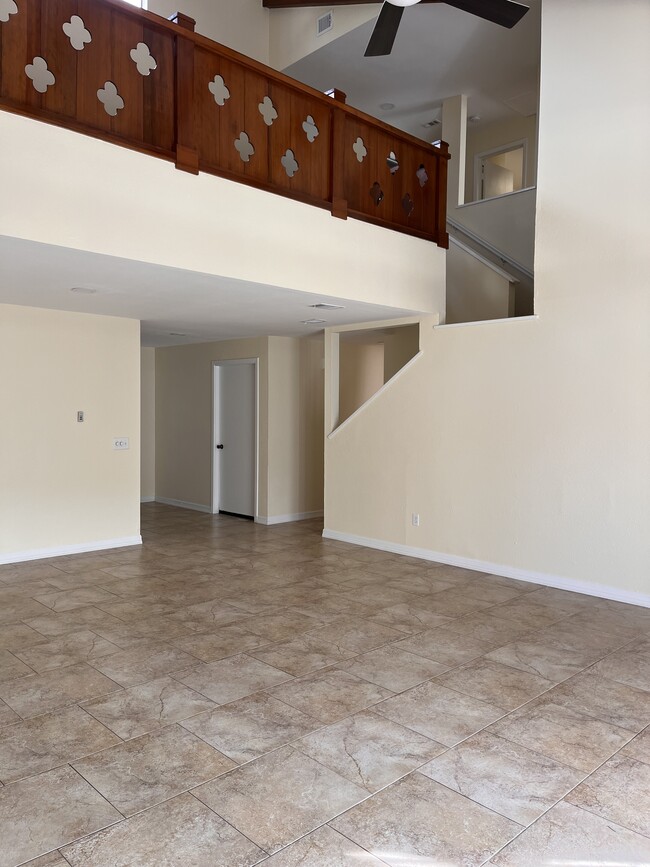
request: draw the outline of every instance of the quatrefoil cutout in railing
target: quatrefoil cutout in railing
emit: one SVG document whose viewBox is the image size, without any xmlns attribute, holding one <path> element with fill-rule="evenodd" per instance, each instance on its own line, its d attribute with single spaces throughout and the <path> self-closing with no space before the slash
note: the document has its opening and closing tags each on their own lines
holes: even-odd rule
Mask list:
<svg viewBox="0 0 650 867">
<path fill-rule="evenodd" d="M 359 136 L 352 147 L 355 154 L 359 163 L 362 163 L 368 153 L 367 149 L 365 146 L 364 140 Z"/>
<path fill-rule="evenodd" d="M 293 150 L 287 149 L 286 153 L 281 159 L 281 163 L 288 177 L 292 179 L 299 169 L 299 164 L 296 159 Z"/>
<path fill-rule="evenodd" d="M 405 211 L 407 218 L 411 216 L 415 208 L 415 205 L 409 193 L 406 193 L 401 202 L 403 210 Z"/>
<path fill-rule="evenodd" d="M 399 171 L 400 167 L 399 160 L 398 160 L 394 151 L 391 151 L 387 158 L 387 165 L 389 169 L 391 175 L 395 175 Z"/>
<path fill-rule="evenodd" d="M 110 81 L 106 81 L 104 87 L 96 92 L 99 100 L 103 105 L 106 112 L 109 116 L 114 117 L 117 115 L 118 111 L 123 109 L 125 105 L 123 98 L 119 94 L 116 85 Z"/>
<path fill-rule="evenodd" d="M 43 58 L 39 56 L 34 57 L 32 64 L 25 65 L 25 72 L 27 76 L 32 82 L 34 89 L 39 93 L 46 93 L 49 87 L 54 85 L 56 80 L 54 75 L 48 68 L 47 61 Z"/>
<path fill-rule="evenodd" d="M 151 54 L 149 46 L 146 43 L 138 42 L 136 48 L 130 51 L 130 57 L 135 64 L 138 71 L 142 76 L 149 76 L 151 72 L 157 68 L 157 63 L 155 59 Z"/>
<path fill-rule="evenodd" d="M 72 48 L 78 51 L 82 51 L 86 45 L 92 41 L 92 35 L 85 26 L 83 19 L 77 15 L 73 15 L 69 21 L 63 24 L 62 29 L 70 41 Z"/>
<path fill-rule="evenodd" d="M 234 145 L 239 154 L 242 161 L 248 163 L 255 152 L 255 149 L 251 142 L 247 133 L 241 132 L 239 139 L 235 140 Z"/>
<path fill-rule="evenodd" d="M 270 97 L 266 96 L 262 102 L 258 107 L 266 125 L 271 126 L 278 117 L 278 113 Z"/>
<path fill-rule="evenodd" d="M 306 135 L 309 142 L 313 143 L 319 134 L 319 130 L 314 120 L 313 116 L 308 115 L 306 119 L 302 124 L 302 128 Z"/>
<path fill-rule="evenodd" d="M 15 0 L 0 0 L 0 22 L 5 23 L 9 21 L 10 16 L 18 13 L 18 7 Z"/>
<path fill-rule="evenodd" d="M 208 85 L 208 90 L 212 93 L 214 100 L 217 105 L 222 107 L 231 95 L 229 90 L 225 83 L 224 78 L 220 75 L 215 75 L 214 79 Z"/>
<path fill-rule="evenodd" d="M 374 202 L 376 206 L 380 205 L 384 198 L 384 193 L 378 181 L 375 181 L 373 185 L 370 190 L 370 195 Z"/>
<path fill-rule="evenodd" d="M 424 188 L 429 180 L 427 172 L 424 164 L 421 164 L 416 173 L 421 188 Z"/>
</svg>

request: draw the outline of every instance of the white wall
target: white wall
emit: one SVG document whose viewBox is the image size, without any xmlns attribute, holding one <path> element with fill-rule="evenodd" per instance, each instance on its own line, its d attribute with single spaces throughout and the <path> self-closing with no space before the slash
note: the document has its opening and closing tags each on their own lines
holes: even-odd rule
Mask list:
<svg viewBox="0 0 650 867">
<path fill-rule="evenodd" d="M 339 348 L 339 422 L 342 423 L 384 385 L 384 344 L 375 342 L 364 343 L 341 340 Z"/>
<path fill-rule="evenodd" d="M 315 51 L 377 16 L 378 7 L 371 4 L 370 6 L 333 7 L 325 5 L 318 7 L 283 9 L 273 10 L 270 15 L 270 63 L 274 68 L 283 70 Z M 333 29 L 318 37 L 316 23 L 318 18 L 329 11 L 333 12 Z M 336 87 L 338 82 L 334 79 L 329 86 Z"/>
<path fill-rule="evenodd" d="M 148 10 L 167 18 L 180 11 L 196 20 L 196 32 L 267 64 L 269 60 L 269 11 L 263 8 L 261 0 L 193 0 L 148 0 Z"/>
<path fill-rule="evenodd" d="M 155 498 L 155 350 L 151 348 L 142 348 L 141 353 L 141 486 L 140 491 L 141 499 L 148 501 Z"/>
<path fill-rule="evenodd" d="M 73 132 L 0 111 L 0 140 L 2 144 L 0 187 L 4 199 L 12 206 L 0 208 L 0 234 L 270 285 L 426 312 L 444 308 L 445 253 L 433 243 L 351 219 L 345 221 L 333 218 L 328 211 L 210 175 L 193 176 L 164 161 Z M 372 256 L 358 254 L 372 249 Z"/>
<path fill-rule="evenodd" d="M 140 334 L 138 321 L 0 304 L 0 404 L 3 408 L 0 446 L 0 563 L 77 550 L 139 542 L 140 522 Z M 111 444 L 114 437 L 130 437 L 129 451 L 114 451 Z M 85 412 L 85 422 L 77 423 L 77 411 Z"/>
<path fill-rule="evenodd" d="M 514 286 L 508 278 L 473 255 L 466 249 L 457 245 L 452 241 L 448 252 L 447 269 L 447 297 L 446 320 L 447 324 L 506 318 L 514 314 L 515 298 Z"/>
<path fill-rule="evenodd" d="M 470 202 L 474 200 L 475 160 L 476 155 L 507 145 L 514 142 L 525 141 L 527 150 L 526 171 L 523 186 L 534 186 L 536 182 L 537 166 L 537 115 L 526 117 L 517 115 L 483 126 L 475 127 L 470 123 L 467 134 L 467 145 L 465 187 L 465 201 Z"/>
<path fill-rule="evenodd" d="M 451 557 L 469 558 L 509 575 L 515 572 L 617 598 L 650 603 L 650 401 L 650 340 L 650 249 L 647 242 L 650 184 L 650 118 L 646 109 L 650 67 L 646 33 L 650 32 L 650 5 L 644 0 L 624 0 L 614 6 L 605 0 L 545 0 L 543 6 L 536 277 L 538 319 L 423 330 L 423 354 L 386 391 L 328 441 L 326 452 L 326 526 L 331 531 L 402 544 Z M 601 106 L 609 106 L 611 128 L 616 130 L 616 148 L 601 143 Z M 420 512 L 421 527 L 411 527 L 410 512 Z"/>
</svg>

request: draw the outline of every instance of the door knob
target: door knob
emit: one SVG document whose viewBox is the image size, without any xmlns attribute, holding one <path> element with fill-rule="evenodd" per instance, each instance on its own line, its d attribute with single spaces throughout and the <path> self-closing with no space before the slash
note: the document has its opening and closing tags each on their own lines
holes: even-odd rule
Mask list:
<svg viewBox="0 0 650 867">
<path fill-rule="evenodd" d="M 220 444 L 216 446 L 216 448 L 222 450 L 224 449 L 224 445 L 222 444 Z"/>
</svg>

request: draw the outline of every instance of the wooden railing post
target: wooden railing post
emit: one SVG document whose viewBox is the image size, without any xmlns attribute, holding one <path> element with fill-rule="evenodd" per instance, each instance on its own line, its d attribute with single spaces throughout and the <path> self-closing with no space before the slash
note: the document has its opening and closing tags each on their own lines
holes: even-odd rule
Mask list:
<svg viewBox="0 0 650 867">
<path fill-rule="evenodd" d="M 345 140 L 345 113 L 337 108 L 333 110 L 332 127 L 332 203 L 331 212 L 332 216 L 346 220 L 348 216 L 348 203 L 345 188 L 345 162 L 344 158 Z M 345 93 L 335 87 L 325 93 L 338 103 L 345 104 L 347 98 Z"/>
<path fill-rule="evenodd" d="M 194 92 L 194 41 L 184 38 L 180 34 L 176 36 L 175 81 L 176 137 L 176 168 L 194 174 L 199 174 L 199 157 L 195 139 Z M 194 32 L 196 24 L 195 20 L 179 11 L 168 19 L 187 31 Z"/>
<path fill-rule="evenodd" d="M 439 146 L 440 154 L 438 161 L 437 215 L 436 220 L 437 235 L 436 242 L 440 248 L 449 249 L 449 235 L 446 228 L 447 221 L 448 173 L 448 163 L 450 159 L 449 146 L 447 142 L 441 141 Z"/>
</svg>

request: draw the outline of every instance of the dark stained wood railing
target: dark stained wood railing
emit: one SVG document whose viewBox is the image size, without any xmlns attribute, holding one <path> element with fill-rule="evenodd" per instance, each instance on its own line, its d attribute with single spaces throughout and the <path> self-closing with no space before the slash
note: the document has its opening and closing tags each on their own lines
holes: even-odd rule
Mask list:
<svg viewBox="0 0 650 867">
<path fill-rule="evenodd" d="M 326 95 L 194 32 L 194 21 L 179 13 L 170 21 L 115 0 L 16 0 L 0 4 L 7 21 L 0 20 L 0 107 L 175 162 L 179 170 L 207 172 L 328 209 L 339 218 L 350 216 L 449 246 L 446 228 L 447 144 L 434 147 L 346 105 L 339 90 Z"/>
</svg>

